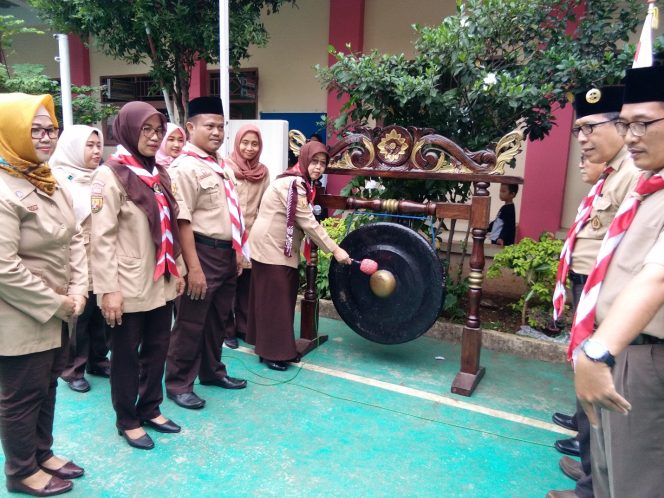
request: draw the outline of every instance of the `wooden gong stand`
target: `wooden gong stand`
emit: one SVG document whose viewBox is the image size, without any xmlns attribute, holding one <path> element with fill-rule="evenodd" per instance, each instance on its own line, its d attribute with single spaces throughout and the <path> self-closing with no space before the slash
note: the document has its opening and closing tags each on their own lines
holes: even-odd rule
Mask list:
<svg viewBox="0 0 664 498">
<path fill-rule="evenodd" d="M 470 152 L 431 129 L 407 128 L 393 125 L 382 128 L 357 128 L 343 137 L 330 151 L 330 164 L 326 170 L 327 174 L 406 179 L 428 179 L 473 183 L 473 192 L 470 201 L 464 204 L 441 202 L 418 203 L 405 200 L 381 199 L 366 199 L 325 194 L 322 188 L 318 188 L 315 203 L 331 210 L 350 210 L 361 209 L 399 214 L 421 214 L 450 219 L 467 220 L 471 225 L 472 247 L 469 264 L 470 268 L 467 317 L 462 336 L 460 369 L 451 386 L 452 393 L 471 396 L 486 371 L 480 364 L 482 335 L 479 312 L 485 262 L 484 247 L 490 212 L 490 197 L 488 189 L 490 183 L 522 184 L 523 180 L 518 177 L 504 175 L 504 168 L 520 150 L 523 137 L 522 129 L 515 130 L 498 141 L 495 151 L 486 150 Z M 312 242 L 311 259 L 306 268 L 306 289 L 301 304 L 301 332 L 297 344 L 298 352 L 303 356 L 327 340 L 327 336 L 318 336 L 318 301 L 316 284 L 317 264 L 317 248 Z"/>
</svg>

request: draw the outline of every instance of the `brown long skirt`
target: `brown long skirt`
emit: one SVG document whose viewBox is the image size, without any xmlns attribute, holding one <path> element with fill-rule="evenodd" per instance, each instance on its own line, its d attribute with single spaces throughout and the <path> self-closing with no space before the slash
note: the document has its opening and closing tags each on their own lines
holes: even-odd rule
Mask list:
<svg viewBox="0 0 664 498">
<path fill-rule="evenodd" d="M 293 325 L 299 278 L 298 270 L 289 266 L 265 264 L 252 260 L 252 266 L 248 313 L 247 343 L 255 345 L 255 353 L 268 360 L 277 361 L 288 361 L 296 358 L 297 354 L 295 342 Z"/>
</svg>

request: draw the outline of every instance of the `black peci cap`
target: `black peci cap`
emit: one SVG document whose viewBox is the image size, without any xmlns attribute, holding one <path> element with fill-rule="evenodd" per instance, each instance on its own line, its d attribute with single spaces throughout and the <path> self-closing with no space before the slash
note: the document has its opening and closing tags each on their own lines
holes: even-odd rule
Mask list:
<svg viewBox="0 0 664 498">
<path fill-rule="evenodd" d="M 606 86 L 599 88 L 592 88 L 586 91 L 575 94 L 574 105 L 577 119 L 589 115 L 620 112 L 623 102 L 624 86 L 619 85 L 613 86 Z"/>
<path fill-rule="evenodd" d="M 625 81 L 624 103 L 628 104 L 657 101 L 658 102 L 664 102 L 664 66 L 653 66 L 627 70 Z"/>
<path fill-rule="evenodd" d="M 224 115 L 223 107 L 221 99 L 219 97 L 207 96 L 193 98 L 189 103 L 188 108 L 188 113 L 189 119 L 200 114 L 211 114 Z"/>
</svg>

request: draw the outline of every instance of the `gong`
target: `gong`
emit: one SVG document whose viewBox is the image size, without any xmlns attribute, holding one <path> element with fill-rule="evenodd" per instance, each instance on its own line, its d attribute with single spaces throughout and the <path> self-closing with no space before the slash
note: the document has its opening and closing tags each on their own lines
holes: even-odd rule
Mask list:
<svg viewBox="0 0 664 498">
<path fill-rule="evenodd" d="M 378 271 L 370 276 L 362 272 L 357 265 L 344 265 L 332 260 L 329 273 L 330 292 L 336 309 L 343 321 L 358 334 L 371 341 L 386 344 L 400 344 L 417 338 L 431 328 L 438 316 L 444 299 L 444 271 L 435 251 L 421 235 L 406 227 L 395 223 L 380 222 L 365 225 L 349 233 L 340 244 L 354 260 L 371 259 L 378 263 Z"/>
</svg>

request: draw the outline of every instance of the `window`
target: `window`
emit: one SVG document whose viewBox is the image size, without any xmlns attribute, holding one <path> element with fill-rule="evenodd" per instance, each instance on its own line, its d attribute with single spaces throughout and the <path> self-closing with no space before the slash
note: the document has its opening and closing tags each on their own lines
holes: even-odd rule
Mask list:
<svg viewBox="0 0 664 498">
<path fill-rule="evenodd" d="M 257 96 L 258 92 L 258 69 L 242 69 L 242 70 L 230 72 L 230 119 L 258 119 L 257 104 L 258 100 Z M 210 95 L 220 96 L 220 79 L 218 70 L 209 71 L 209 81 Z"/>
</svg>

